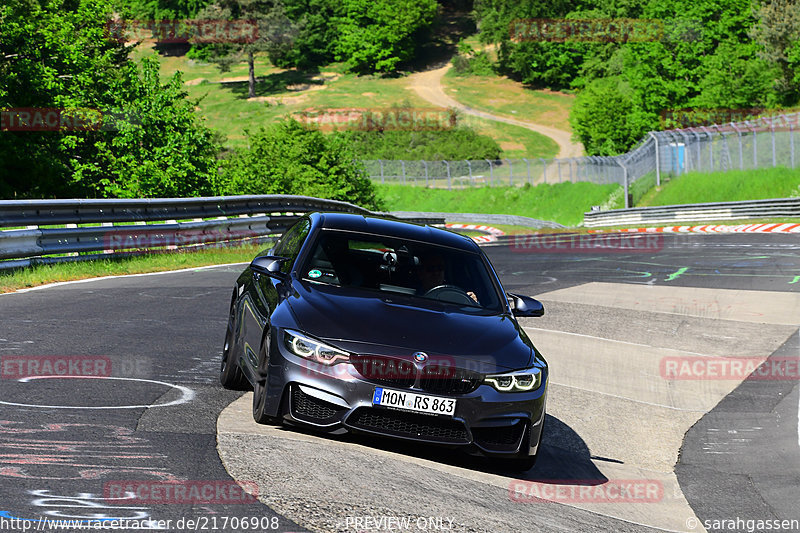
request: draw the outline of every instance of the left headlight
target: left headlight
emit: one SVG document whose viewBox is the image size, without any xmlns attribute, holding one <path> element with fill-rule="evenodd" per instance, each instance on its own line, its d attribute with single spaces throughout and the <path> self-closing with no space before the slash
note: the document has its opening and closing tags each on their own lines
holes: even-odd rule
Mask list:
<svg viewBox="0 0 800 533">
<path fill-rule="evenodd" d="M 503 374 L 489 375 L 484 378 L 484 383 L 491 385 L 498 391 L 503 392 L 528 392 L 538 389 L 541 385 L 542 374 L 541 369 L 537 367 L 521 371 Z"/>
<path fill-rule="evenodd" d="M 287 349 L 296 355 L 326 365 L 333 365 L 342 362 L 349 362 L 349 353 L 330 346 L 320 341 L 311 338 L 307 336 L 291 330 L 284 330 L 284 343 Z"/>
</svg>

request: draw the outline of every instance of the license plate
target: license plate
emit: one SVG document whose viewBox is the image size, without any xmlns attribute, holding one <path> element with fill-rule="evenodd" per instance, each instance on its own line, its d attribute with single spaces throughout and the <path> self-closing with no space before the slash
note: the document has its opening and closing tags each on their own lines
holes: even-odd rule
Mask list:
<svg viewBox="0 0 800 533">
<path fill-rule="evenodd" d="M 406 391 L 400 391 L 376 387 L 374 391 L 372 403 L 375 406 L 379 406 L 390 407 L 409 411 L 450 416 L 454 416 L 456 405 L 456 400 L 454 399 L 419 394 Z"/>
</svg>

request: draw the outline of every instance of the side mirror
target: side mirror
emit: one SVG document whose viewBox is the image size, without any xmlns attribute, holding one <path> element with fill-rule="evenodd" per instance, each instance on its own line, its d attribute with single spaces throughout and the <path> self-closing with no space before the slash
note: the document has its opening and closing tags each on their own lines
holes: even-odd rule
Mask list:
<svg viewBox="0 0 800 533">
<path fill-rule="evenodd" d="M 290 258 L 274 256 L 258 256 L 251 262 L 250 267 L 253 272 L 260 274 L 264 274 L 269 276 L 282 278 L 286 276 L 280 270 L 283 263 L 289 260 Z"/>
<path fill-rule="evenodd" d="M 544 315 L 544 308 L 541 302 L 531 297 L 507 293 L 512 310 L 515 317 L 540 317 Z"/>
</svg>

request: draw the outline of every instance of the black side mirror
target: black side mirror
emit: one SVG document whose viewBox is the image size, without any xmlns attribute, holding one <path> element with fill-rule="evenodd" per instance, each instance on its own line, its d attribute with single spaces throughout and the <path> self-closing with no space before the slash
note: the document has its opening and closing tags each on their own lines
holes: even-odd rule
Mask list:
<svg viewBox="0 0 800 533">
<path fill-rule="evenodd" d="M 251 270 L 255 273 L 267 275 L 272 277 L 283 278 L 287 277 L 280 270 L 283 263 L 289 260 L 290 258 L 274 256 L 261 256 L 254 258 L 250 265 Z"/>
<path fill-rule="evenodd" d="M 514 316 L 519 317 L 540 317 L 544 315 L 544 308 L 541 302 L 531 297 L 507 293 Z"/>
</svg>

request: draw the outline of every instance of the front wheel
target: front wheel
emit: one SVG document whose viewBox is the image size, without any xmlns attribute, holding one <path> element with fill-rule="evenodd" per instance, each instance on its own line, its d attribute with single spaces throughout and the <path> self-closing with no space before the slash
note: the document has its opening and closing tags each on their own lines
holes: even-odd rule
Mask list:
<svg viewBox="0 0 800 533">
<path fill-rule="evenodd" d="M 235 314 L 232 309 L 229 319 L 222 354 L 220 370 L 220 381 L 223 387 L 233 390 L 249 390 L 249 383 L 239 367 L 233 356 L 234 336 L 234 320 Z"/>
<path fill-rule="evenodd" d="M 277 417 L 267 414 L 266 410 L 267 398 L 267 389 L 266 385 L 267 379 L 266 375 L 268 363 L 267 353 L 268 353 L 271 337 L 268 331 L 259 354 L 256 381 L 253 387 L 253 399 L 252 410 L 253 418 L 258 424 L 280 425 L 281 419 Z"/>
</svg>

